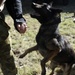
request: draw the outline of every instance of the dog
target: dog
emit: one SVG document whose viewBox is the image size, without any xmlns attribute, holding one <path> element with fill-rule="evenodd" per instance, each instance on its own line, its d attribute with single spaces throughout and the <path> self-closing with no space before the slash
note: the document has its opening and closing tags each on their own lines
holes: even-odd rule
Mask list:
<svg viewBox="0 0 75 75">
<path fill-rule="evenodd" d="M 41 61 L 41 68 L 42 70 L 41 75 L 46 75 L 46 70 L 45 68 L 46 62 L 51 61 L 51 64 L 56 65 L 51 67 L 52 69 L 52 71 L 50 75 L 53 75 L 54 71 L 55 68 L 59 65 L 61 65 L 64 69 L 64 74 L 62 75 L 68 75 L 70 74 L 70 70 L 74 62 L 75 56 L 74 52 L 68 41 L 62 36 L 60 35 L 59 31 L 58 26 L 61 21 L 60 14 L 62 11 L 61 9 L 57 9 L 52 7 L 47 4 L 44 4 L 40 5 L 42 4 L 33 3 L 32 7 L 35 11 L 35 12 L 39 13 L 36 15 L 32 15 L 31 13 L 31 17 L 34 18 L 36 18 L 41 24 L 38 34 L 36 35 L 36 39 L 37 45 L 34 46 L 26 50 L 25 51 L 23 54 L 21 54 L 19 58 L 23 58 L 25 56 L 29 53 L 33 51 L 37 51 L 38 50 L 40 54 L 44 57 Z M 53 61 L 57 63 L 59 64 L 54 64 Z M 62 66 L 65 65 L 65 67 Z"/>
<path fill-rule="evenodd" d="M 58 66 L 60 66 L 62 71 L 63 71 L 63 75 L 70 75 L 71 70 L 72 66 L 75 62 L 75 53 L 69 42 L 64 36 L 59 36 L 61 37 L 59 41 L 61 48 L 62 49 L 61 52 L 59 52 L 51 61 L 50 67 L 51 65 L 50 69 L 51 67 L 52 71 L 50 75 L 53 75 L 54 73 L 55 68 Z"/>
</svg>

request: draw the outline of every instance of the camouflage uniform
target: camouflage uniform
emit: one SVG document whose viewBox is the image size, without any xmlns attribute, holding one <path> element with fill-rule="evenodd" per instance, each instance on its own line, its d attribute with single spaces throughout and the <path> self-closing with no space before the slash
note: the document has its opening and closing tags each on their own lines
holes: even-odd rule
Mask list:
<svg viewBox="0 0 75 75">
<path fill-rule="evenodd" d="M 16 69 L 13 56 L 12 57 L 10 50 L 11 52 L 11 48 L 9 38 L 9 31 L 10 27 L 7 25 L 3 19 L 4 19 L 4 15 L 1 13 L 4 7 L 4 4 L 6 0 L 0 0 L 0 62 L 2 71 L 4 75 L 16 75 L 17 71 L 17 69 Z M 3 16 L 2 17 L 2 15 L 3 15 Z"/>
<path fill-rule="evenodd" d="M 17 71 L 17 69 L 16 69 L 13 56 L 12 56 L 10 51 L 11 51 L 10 43 L 9 38 L 9 32 L 8 32 L 10 28 L 1 18 L 0 20 L 0 62 L 2 71 L 4 75 L 16 75 Z"/>
<path fill-rule="evenodd" d="M 2 71 L 4 75 L 16 75 L 17 71 L 15 65 L 13 56 L 12 56 L 10 51 L 11 51 L 10 43 L 9 39 L 8 35 L 9 37 L 9 32 L 8 32 L 10 28 L 4 21 L 4 19 L 3 21 L 0 17 L 0 62 Z"/>
</svg>

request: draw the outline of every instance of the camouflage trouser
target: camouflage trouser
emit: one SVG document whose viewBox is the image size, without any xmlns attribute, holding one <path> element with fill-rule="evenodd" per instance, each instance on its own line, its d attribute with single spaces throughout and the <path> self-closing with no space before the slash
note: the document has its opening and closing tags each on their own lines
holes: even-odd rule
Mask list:
<svg viewBox="0 0 75 75">
<path fill-rule="evenodd" d="M 10 52 L 11 50 L 9 38 L 9 32 L 8 32 L 10 28 L 9 29 L 9 25 L 8 27 L 7 25 L 4 21 L 0 19 L 0 62 L 2 71 L 4 75 L 16 75 L 17 71 L 16 67 L 15 66 L 14 59 Z"/>
</svg>

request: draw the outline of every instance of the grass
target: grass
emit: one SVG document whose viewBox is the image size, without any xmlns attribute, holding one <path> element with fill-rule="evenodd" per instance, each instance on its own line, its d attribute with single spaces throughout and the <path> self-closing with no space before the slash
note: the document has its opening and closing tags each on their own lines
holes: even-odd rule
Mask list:
<svg viewBox="0 0 75 75">
<path fill-rule="evenodd" d="M 15 51 L 20 51 L 20 53 L 23 53 L 25 50 L 26 49 L 30 47 L 35 45 L 36 43 L 35 38 L 40 26 L 40 23 L 35 19 L 31 18 L 29 14 L 24 14 L 26 15 L 22 15 L 26 18 L 28 27 L 26 33 L 24 34 L 19 34 L 14 28 L 13 21 L 10 16 L 6 15 L 6 21 L 11 28 L 10 31 L 10 35 L 12 42 L 12 50 Z M 27 55 L 27 56 L 22 59 L 18 59 L 18 54 L 15 54 L 15 58 L 16 56 L 15 61 L 18 68 L 18 75 L 40 75 L 41 72 L 40 61 L 43 57 L 37 52 L 33 52 Z M 67 16 L 71 16 L 74 14 L 72 13 L 61 13 L 61 18 L 62 20 L 60 24 L 59 25 L 60 33 L 66 37 L 67 37 L 67 38 L 70 42 L 73 48 L 75 49 L 75 23 L 73 22 L 73 18 L 71 18 L 65 19 L 65 16 L 69 17 Z M 48 74 L 50 70 L 49 66 L 49 62 L 47 65 L 47 69 L 46 67 L 47 71 L 47 75 Z M 75 75 L 74 70 L 73 73 L 70 75 Z M 21 65 L 23 66 L 20 66 Z"/>
</svg>

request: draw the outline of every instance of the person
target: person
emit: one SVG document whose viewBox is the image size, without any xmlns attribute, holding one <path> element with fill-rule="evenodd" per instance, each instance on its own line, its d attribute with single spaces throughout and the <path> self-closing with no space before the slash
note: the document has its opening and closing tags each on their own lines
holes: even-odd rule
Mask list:
<svg viewBox="0 0 75 75">
<path fill-rule="evenodd" d="M 13 57 L 10 43 L 9 33 L 10 27 L 8 26 L 3 18 L 4 18 L 4 13 L 3 15 L 2 11 L 5 3 L 7 8 L 7 9 L 10 15 L 13 19 L 14 21 L 14 25 L 16 29 L 19 33 L 25 33 L 26 29 L 26 21 L 22 16 L 22 11 L 21 0 L 0 0 L 0 62 L 1 66 L 0 66 L 2 70 L 3 74 L 4 75 L 17 75 L 17 69 L 14 61 L 14 57 Z"/>
<path fill-rule="evenodd" d="M 6 0 L 5 5 L 6 3 L 6 7 L 8 11 L 8 12 L 13 19 L 14 21 L 14 25 L 16 29 L 19 33 L 25 33 L 27 27 L 26 22 L 27 21 L 23 18 L 22 13 L 23 13 L 22 10 L 22 5 L 21 0 Z"/>
</svg>

